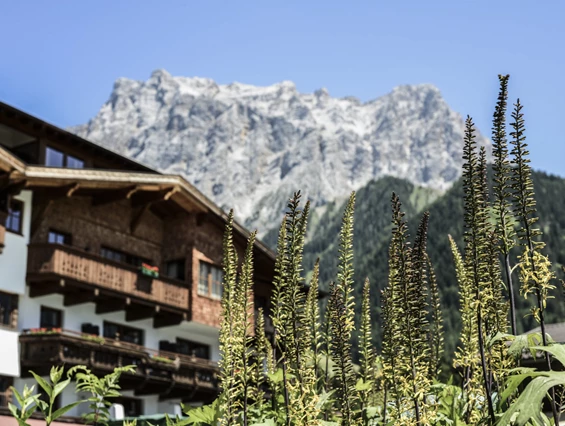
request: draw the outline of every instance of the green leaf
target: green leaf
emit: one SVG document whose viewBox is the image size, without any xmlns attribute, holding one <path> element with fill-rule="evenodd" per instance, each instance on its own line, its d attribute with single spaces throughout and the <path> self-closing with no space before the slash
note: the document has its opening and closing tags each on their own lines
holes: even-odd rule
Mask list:
<svg viewBox="0 0 565 426">
<path fill-rule="evenodd" d="M 24 407 L 24 399 L 15 387 L 11 386 L 10 388 L 12 392 L 20 406 Z"/>
<path fill-rule="evenodd" d="M 267 375 L 270 381 L 275 384 L 281 383 L 283 380 L 283 372 L 281 368 L 279 368 L 273 373 L 267 373 Z"/>
<path fill-rule="evenodd" d="M 41 377 L 32 371 L 29 372 L 32 374 L 36 381 L 42 388 L 46 393 L 49 398 L 51 398 L 52 390 L 52 386 L 48 383 Z"/>
<path fill-rule="evenodd" d="M 57 410 L 51 415 L 51 419 L 52 421 L 56 420 L 70 410 L 75 407 L 84 402 L 86 402 L 84 400 L 80 400 L 72 403 Z"/>
<path fill-rule="evenodd" d="M 62 376 L 63 372 L 63 366 L 59 367 L 59 368 L 54 366 L 51 368 L 50 375 L 51 383 L 56 384 L 59 382 Z"/>
<path fill-rule="evenodd" d="M 43 413 L 47 413 L 49 406 L 49 404 L 43 400 L 36 398 L 35 401 L 36 404 Z"/>
<path fill-rule="evenodd" d="M 504 425 L 514 424 L 518 426 L 524 426 L 530 421 L 535 421 L 541 424 L 545 424 L 542 415 L 541 405 L 549 390 L 553 387 L 565 384 L 565 372 L 549 371 L 551 372 L 542 372 L 529 383 L 520 395 L 501 418 L 497 424 Z"/>
<path fill-rule="evenodd" d="M 182 426 L 190 424 L 196 424 L 201 422 L 210 425 L 214 425 L 217 415 L 219 408 L 219 403 L 216 399 L 212 404 L 199 407 L 192 408 L 184 412 L 190 417 L 187 419 L 182 421 L 179 425 L 174 426 Z"/>
<path fill-rule="evenodd" d="M 8 403 L 8 407 L 14 418 L 19 418 L 17 407 L 13 404 L 12 403 Z"/>
<path fill-rule="evenodd" d="M 359 391 L 365 391 L 371 389 L 372 385 L 373 385 L 373 381 L 370 380 L 366 382 L 364 382 L 362 378 L 359 378 L 355 386 L 355 389 Z"/>
<path fill-rule="evenodd" d="M 379 411 L 379 409 L 378 407 L 370 406 L 366 408 L 367 418 L 370 419 L 375 418 L 377 415 Z"/>
<path fill-rule="evenodd" d="M 55 398 L 67 387 L 71 380 L 70 378 L 58 383 L 54 386 L 51 398 L 54 401 Z"/>
</svg>

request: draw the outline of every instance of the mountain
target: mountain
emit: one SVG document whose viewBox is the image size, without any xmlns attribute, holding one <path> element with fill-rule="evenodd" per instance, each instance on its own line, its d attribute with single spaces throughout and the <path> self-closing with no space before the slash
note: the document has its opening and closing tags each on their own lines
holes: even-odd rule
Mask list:
<svg viewBox="0 0 565 426">
<path fill-rule="evenodd" d="M 279 222 L 288 197 L 298 188 L 317 206 L 346 197 L 349 193 L 382 176 L 394 176 L 428 188 L 444 191 L 460 176 L 463 123 L 461 116 L 450 109 L 437 88 L 428 84 L 397 87 L 385 96 L 363 103 L 355 98 L 332 98 L 324 88 L 309 94 L 299 93 L 294 84 L 286 81 L 264 88 L 240 83 L 220 85 L 209 79 L 201 78 L 174 77 L 163 70 L 157 70 L 144 82 L 121 78 L 116 81 L 109 99 L 89 123 L 69 129 L 79 135 L 164 172 L 183 175 L 224 209 L 235 208 L 236 216 L 251 228 L 257 228 L 262 236 Z M 489 141 L 479 135 L 479 144 L 489 146 Z"/>
<path fill-rule="evenodd" d="M 447 234 L 453 235 L 461 251 L 463 247 L 463 191 L 461 181 L 457 181 L 442 196 L 404 180 L 393 178 L 383 178 L 372 182 L 357 191 L 356 200 L 354 235 L 355 294 L 359 306 L 362 285 L 366 277 L 370 278 L 372 294 L 376 302 L 372 307 L 376 341 L 380 343 L 379 334 L 380 295 L 388 281 L 388 249 L 392 227 L 390 198 L 393 191 L 400 197 L 412 238 L 415 234 L 422 213 L 427 210 L 430 214 L 428 238 L 428 252 L 433 263 L 440 289 L 448 353 L 452 352 L 457 342 L 460 327 L 458 286 Z M 559 277 L 564 278 L 560 268 L 565 262 L 565 197 L 565 179 L 540 172 L 533 172 L 533 178 L 540 221 L 536 224 L 543 233 L 542 239 L 546 244 L 544 252 L 553 263 Z M 306 270 L 311 270 L 316 258 L 320 257 L 320 279 L 324 286 L 337 277 L 338 235 L 345 204 L 331 203 L 320 217 L 313 216 L 309 230 L 308 242 L 305 247 L 304 264 Z M 546 317 L 548 323 L 561 322 L 565 316 L 565 303 L 560 283 L 555 279 L 556 289 L 553 293 L 555 299 L 549 299 Z M 517 295 L 519 331 L 528 331 L 537 325 L 529 312 L 531 302 Z M 515 250 L 512 264 L 516 264 L 519 251 Z M 517 272 L 514 276 L 515 285 L 519 286 Z M 267 238 L 273 240 L 271 231 Z"/>
</svg>

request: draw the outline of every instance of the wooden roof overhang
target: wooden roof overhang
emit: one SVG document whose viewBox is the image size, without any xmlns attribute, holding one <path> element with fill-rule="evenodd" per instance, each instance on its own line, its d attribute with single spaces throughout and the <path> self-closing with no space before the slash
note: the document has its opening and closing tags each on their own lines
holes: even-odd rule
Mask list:
<svg viewBox="0 0 565 426">
<path fill-rule="evenodd" d="M 0 194 L 5 193 L 16 194 L 23 189 L 39 190 L 49 197 L 69 196 L 90 194 L 95 199 L 94 203 L 110 202 L 114 199 L 131 198 L 136 205 L 144 205 L 164 215 L 182 211 L 201 214 L 202 220 L 209 220 L 224 228 L 227 222 L 228 215 L 186 180 L 178 175 L 164 175 L 65 131 L 5 104 L 0 102 L 0 120 L 20 130 L 29 132 L 30 127 L 66 138 L 71 138 L 74 142 L 88 145 L 92 149 L 98 149 L 110 156 L 119 157 L 137 170 L 120 171 L 97 169 L 72 169 L 35 166 L 26 164 L 6 149 L 0 146 Z M 275 253 L 261 241 L 255 240 L 255 257 L 258 264 L 274 266 Z M 234 220 L 234 242 L 244 246 L 250 235 L 250 231 Z M 272 267 L 267 267 L 263 279 L 270 280 L 273 274 Z"/>
<path fill-rule="evenodd" d="M 130 170 L 147 172 L 158 174 L 160 173 L 142 164 L 121 155 L 111 150 L 89 141 L 74 134 L 49 123 L 2 102 L 0 102 L 0 124 L 4 124 L 18 131 L 37 139 L 43 138 L 67 144 L 81 150 L 95 155 L 105 159 L 120 167 L 124 167 Z"/>
<path fill-rule="evenodd" d="M 165 215 L 184 211 L 202 215 L 203 220 L 211 220 L 221 227 L 225 226 L 228 215 L 182 177 L 175 175 L 166 175 L 149 173 L 92 169 L 79 169 L 59 168 L 25 165 L 6 151 L 0 148 L 0 160 L 5 153 L 10 167 L 0 177 L 0 183 L 5 180 L 5 185 L 19 190 L 26 189 L 37 191 L 48 199 L 81 195 L 93 196 L 93 204 L 103 204 L 122 199 L 130 199 L 133 206 L 144 208 L 153 208 Z M 275 253 L 260 241 L 256 240 L 256 259 L 274 263 Z M 234 220 L 234 240 L 243 246 L 251 233 Z"/>
</svg>

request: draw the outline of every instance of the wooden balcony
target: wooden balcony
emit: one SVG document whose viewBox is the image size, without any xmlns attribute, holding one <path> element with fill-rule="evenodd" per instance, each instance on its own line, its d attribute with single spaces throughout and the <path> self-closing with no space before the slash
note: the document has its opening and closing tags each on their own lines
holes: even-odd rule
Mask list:
<svg viewBox="0 0 565 426">
<path fill-rule="evenodd" d="M 96 303 L 96 313 L 100 314 L 118 311 L 126 311 L 126 321 L 134 321 L 153 318 L 154 328 L 175 325 L 188 318 L 189 308 L 189 290 L 184 283 L 169 278 L 155 278 L 142 274 L 134 267 L 109 260 L 97 255 L 68 246 L 56 244 L 34 244 L 29 246 L 28 253 L 27 281 L 30 287 L 30 297 L 37 297 L 56 293 L 64 295 L 64 306 L 71 306 L 91 302 Z"/>
<path fill-rule="evenodd" d="M 179 398 L 188 401 L 211 401 L 218 395 L 217 375 L 219 370 L 215 362 L 175 353 L 154 350 L 130 343 L 112 339 L 59 329 L 26 330 L 20 337 L 21 349 L 21 370 L 24 377 L 30 376 L 29 369 L 39 374 L 48 374 L 51 366 L 64 364 L 66 366 L 85 365 L 98 375 L 108 374 L 117 366 L 136 365 L 135 373 L 121 375 L 120 385 L 123 390 L 134 390 L 135 395 L 159 395 L 161 399 Z"/>
</svg>

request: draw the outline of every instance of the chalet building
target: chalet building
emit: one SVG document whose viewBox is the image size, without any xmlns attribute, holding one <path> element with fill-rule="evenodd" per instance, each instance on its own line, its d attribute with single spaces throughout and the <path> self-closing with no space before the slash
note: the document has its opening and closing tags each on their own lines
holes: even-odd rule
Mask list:
<svg viewBox="0 0 565 426">
<path fill-rule="evenodd" d="M 118 365 L 137 365 L 136 374 L 122 376 L 123 397 L 117 400 L 127 416 L 178 412 L 179 402 L 205 403 L 214 399 L 218 392 L 217 371 L 220 312 L 222 241 L 227 215 L 180 176 L 162 174 L 0 102 L 0 406 L 7 407 L 11 384 L 20 389 L 33 383 L 29 370 L 45 376 L 52 365 L 86 365 L 98 374 L 106 374 Z M 273 253 L 258 241 L 255 246 L 255 306 L 268 308 L 274 264 Z M 234 240 L 242 258 L 248 232 L 236 223 Z M 70 387 L 60 396 L 59 405 L 69 404 L 79 398 Z M 86 407 L 80 406 L 68 412 L 69 416 L 78 418 Z"/>
</svg>

